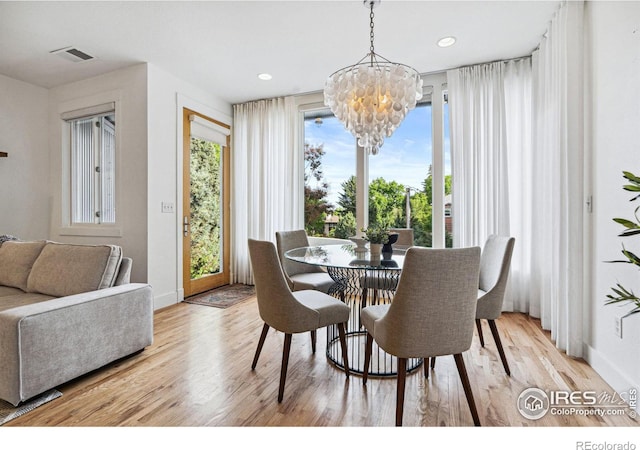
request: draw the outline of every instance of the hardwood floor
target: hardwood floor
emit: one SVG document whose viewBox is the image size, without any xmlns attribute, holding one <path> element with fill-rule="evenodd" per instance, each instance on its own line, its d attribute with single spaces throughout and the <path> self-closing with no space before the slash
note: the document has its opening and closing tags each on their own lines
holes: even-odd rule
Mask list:
<svg viewBox="0 0 640 450">
<path fill-rule="evenodd" d="M 277 401 L 283 334 L 270 330 L 255 372 L 250 367 L 262 327 L 254 297 L 226 309 L 182 303 L 155 312 L 155 343 L 143 351 L 59 387 L 63 396 L 8 423 L 4 427 L 144 426 L 181 427 L 191 426 L 240 427 L 301 426 L 392 427 L 395 419 L 396 378 L 370 378 L 365 388 L 360 376 L 353 376 L 347 381 L 343 372 L 330 365 L 325 356 L 325 332 L 319 330 L 317 352 L 312 355 L 309 333 L 294 335 L 283 403 Z M 497 320 L 512 374 L 506 376 L 487 325 L 484 331 L 486 347 L 481 348 L 476 336 L 464 358 L 482 425 L 497 427 L 607 427 L 634 427 L 639 424 L 626 413 L 620 416 L 579 415 L 547 415 L 536 421 L 526 419 L 517 411 L 516 400 L 524 388 L 535 387 L 545 390 L 587 390 L 613 393 L 612 389 L 583 361 L 569 358 L 555 349 L 547 333 L 542 332 L 537 321 L 521 314 L 509 313 Z M 421 369 L 407 376 L 403 425 L 410 427 L 423 426 L 472 427 L 473 423 L 453 358 L 441 356 L 426 381 Z"/>
</svg>

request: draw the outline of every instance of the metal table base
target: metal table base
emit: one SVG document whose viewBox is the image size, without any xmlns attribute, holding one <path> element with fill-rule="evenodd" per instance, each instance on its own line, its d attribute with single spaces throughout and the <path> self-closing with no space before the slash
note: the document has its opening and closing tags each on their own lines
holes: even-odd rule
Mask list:
<svg viewBox="0 0 640 450">
<path fill-rule="evenodd" d="M 364 374 L 365 345 L 367 332 L 361 324 L 360 317 L 361 308 L 374 304 L 389 304 L 392 300 L 394 290 L 400 274 L 399 270 L 375 270 L 355 268 L 343 268 L 329 267 L 327 271 L 335 282 L 329 293 L 345 302 L 351 309 L 350 317 L 346 327 L 346 336 L 350 371 L 356 374 Z M 397 375 L 397 358 L 385 352 L 374 340 L 369 371 L 369 376 L 380 377 L 393 376 Z M 327 327 L 327 340 L 326 355 L 329 360 L 338 367 L 344 369 L 344 365 L 337 326 L 334 325 Z M 369 289 L 366 304 L 363 303 L 362 286 L 368 279 L 378 287 L 374 295 L 373 289 Z M 411 372 L 419 368 L 424 361 L 420 358 L 412 358 L 407 360 L 407 372 Z"/>
</svg>

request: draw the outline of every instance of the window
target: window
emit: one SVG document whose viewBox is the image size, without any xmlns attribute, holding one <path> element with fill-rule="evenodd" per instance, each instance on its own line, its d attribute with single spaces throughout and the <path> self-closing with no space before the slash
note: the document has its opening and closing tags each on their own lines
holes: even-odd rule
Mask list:
<svg viewBox="0 0 640 450">
<path fill-rule="evenodd" d="M 356 166 L 353 137 L 330 111 L 326 110 L 306 112 L 304 125 L 305 195 L 304 223 L 308 235 L 315 236 L 348 237 L 356 234 L 355 186 Z"/>
<path fill-rule="evenodd" d="M 432 134 L 432 108 L 430 92 L 413 110 L 409 111 L 405 119 L 392 136 L 386 139 L 378 155 L 369 157 L 369 208 L 368 221 L 369 225 L 380 225 L 393 228 L 412 228 L 414 232 L 414 243 L 419 246 L 432 247 L 432 218 L 433 214 L 432 191 L 433 141 Z"/>
<path fill-rule="evenodd" d="M 116 220 L 115 183 L 116 134 L 116 125 L 114 105 L 110 103 L 96 107 L 62 114 L 67 123 L 69 132 L 70 178 L 70 225 L 105 224 L 115 224 Z"/>
<path fill-rule="evenodd" d="M 356 234 L 361 226 L 378 224 L 396 228 L 409 227 L 413 229 L 416 245 L 440 248 L 452 246 L 451 224 L 453 219 L 451 183 L 451 155 L 449 133 L 449 115 L 445 73 L 426 76 L 424 98 L 407 116 L 396 132 L 386 140 L 378 155 L 361 158 L 353 137 L 329 111 L 312 103 L 300 109 L 304 112 L 305 174 L 305 226 L 308 234 L 344 238 Z M 359 213 L 357 198 L 365 198 L 359 202 L 365 205 Z"/>
</svg>

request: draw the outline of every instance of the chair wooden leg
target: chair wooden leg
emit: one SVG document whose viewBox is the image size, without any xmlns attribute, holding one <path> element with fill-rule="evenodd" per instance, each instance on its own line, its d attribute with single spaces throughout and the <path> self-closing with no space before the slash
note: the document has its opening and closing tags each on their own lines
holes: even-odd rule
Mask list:
<svg viewBox="0 0 640 450">
<path fill-rule="evenodd" d="M 278 397 L 278 403 L 282 402 L 284 391 L 286 379 L 286 374 L 287 370 L 290 351 L 292 336 L 292 334 L 285 334 L 282 362 L 281 369 L 279 390 Z"/>
<path fill-rule="evenodd" d="M 484 347 L 485 346 L 482 329 L 481 322 L 481 320 L 480 319 L 476 319 L 476 325 L 479 338 L 482 347 Z"/>
<path fill-rule="evenodd" d="M 508 376 L 510 376 L 510 369 L 504 351 L 495 321 L 496 320 L 489 320 L 488 322 L 495 342 L 504 368 Z"/>
<path fill-rule="evenodd" d="M 429 372 L 430 358 L 424 358 L 423 361 L 424 378 L 427 379 L 428 379 L 429 375 Z"/>
<path fill-rule="evenodd" d="M 454 357 L 459 374 L 464 390 L 471 412 L 475 426 L 480 426 L 480 422 L 470 385 L 462 354 L 455 354 Z"/>
<path fill-rule="evenodd" d="M 315 354 L 316 352 L 316 347 L 317 335 L 316 330 L 313 330 L 310 332 L 311 338 L 312 353 Z"/>
<path fill-rule="evenodd" d="M 428 378 L 427 371 L 427 364 L 428 362 L 432 371 L 435 367 L 436 357 L 431 357 L 424 361 L 425 367 L 425 378 Z"/>
<path fill-rule="evenodd" d="M 265 323 L 263 327 L 256 351 L 251 368 L 254 370 L 256 366 L 264 343 L 270 326 Z"/>
<path fill-rule="evenodd" d="M 402 426 L 403 416 L 404 397 L 406 376 L 406 358 L 398 358 L 398 367 L 397 371 L 398 375 L 397 386 L 396 418 L 396 426 Z"/>
<path fill-rule="evenodd" d="M 366 307 L 367 303 L 368 292 L 368 288 L 364 287 L 361 294 L 360 313 L 362 309 Z M 359 328 L 362 328 L 362 321 L 359 313 L 358 316 L 358 324 Z"/>
<path fill-rule="evenodd" d="M 366 384 L 368 378 L 369 368 L 371 357 L 373 342 L 373 338 L 371 334 L 367 331 L 365 350 L 364 364 L 363 377 L 363 385 L 367 385 Z"/>
<path fill-rule="evenodd" d="M 342 351 L 343 362 L 346 375 L 348 379 L 350 375 L 347 347 L 346 338 L 345 327 L 344 323 L 337 324 Z"/>
</svg>

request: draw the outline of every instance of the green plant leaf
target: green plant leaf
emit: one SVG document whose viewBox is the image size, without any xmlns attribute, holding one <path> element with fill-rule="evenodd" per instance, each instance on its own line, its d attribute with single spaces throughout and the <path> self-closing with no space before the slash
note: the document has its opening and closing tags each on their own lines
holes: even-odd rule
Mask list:
<svg viewBox="0 0 640 450">
<path fill-rule="evenodd" d="M 630 229 L 640 229 L 640 224 L 636 224 L 636 223 L 630 220 L 621 218 L 613 218 L 614 222 L 618 223 Z"/>
<path fill-rule="evenodd" d="M 640 300 L 632 291 L 628 290 L 618 283 L 616 283 L 617 288 L 611 288 L 616 295 L 608 294 L 607 297 L 608 299 L 605 304 L 610 304 L 627 302 L 636 303 L 636 309 L 640 311 Z M 634 311 L 630 313 L 635 313 L 635 309 Z"/>
<path fill-rule="evenodd" d="M 640 177 L 636 176 L 632 173 L 627 171 L 623 171 L 623 177 L 630 181 L 634 183 L 640 184 Z"/>
<path fill-rule="evenodd" d="M 633 253 L 623 248 L 622 252 L 628 259 L 630 263 L 640 266 L 640 258 Z"/>
<path fill-rule="evenodd" d="M 621 237 L 625 237 L 640 234 L 640 229 L 635 229 L 633 230 L 628 230 L 618 235 Z"/>
<path fill-rule="evenodd" d="M 617 282 L 616 287 L 611 288 L 613 294 L 606 295 L 607 300 L 605 304 L 630 303 L 635 305 L 634 309 L 627 313 L 628 315 L 640 313 L 640 298 L 635 295 L 632 291 L 625 288 Z M 623 226 L 627 229 L 618 236 L 622 237 L 627 237 L 636 235 L 640 235 L 640 220 L 639 216 L 640 206 L 635 209 L 634 214 L 636 222 L 621 218 L 614 218 L 613 221 Z M 631 172 L 623 171 L 623 177 L 632 184 L 623 185 L 623 190 L 634 192 L 640 192 L 640 178 Z M 628 259 L 622 260 L 607 261 L 611 263 L 623 263 L 632 264 L 640 267 L 640 257 L 628 250 L 623 245 L 622 254 Z M 633 201 L 640 198 L 640 195 L 636 195 L 630 200 Z"/>
</svg>

